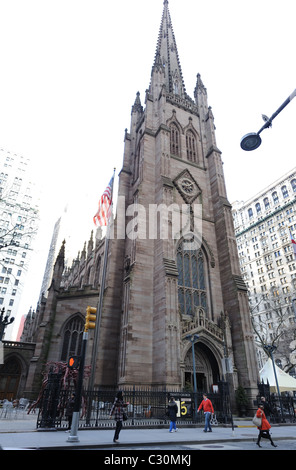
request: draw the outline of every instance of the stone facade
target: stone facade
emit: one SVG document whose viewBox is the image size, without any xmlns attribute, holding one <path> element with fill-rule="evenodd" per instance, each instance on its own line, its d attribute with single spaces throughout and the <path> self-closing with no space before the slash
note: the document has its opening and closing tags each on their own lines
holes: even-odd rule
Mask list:
<svg viewBox="0 0 296 470">
<path fill-rule="evenodd" d="M 123 165 L 119 175 L 118 206 L 112 234 L 108 246 L 108 259 L 102 311 L 98 327 L 98 357 L 92 357 L 94 332 L 90 332 L 86 364 L 96 363 L 94 385 L 139 385 L 153 387 L 193 387 L 193 367 L 191 343 L 187 336 L 198 335 L 194 347 L 198 390 L 208 390 L 223 378 L 228 378 L 233 391 L 239 384 L 246 388 L 250 396 L 255 396 L 258 375 L 246 287 L 241 277 L 231 211 L 226 192 L 221 155 L 216 143 L 213 110 L 208 106 L 207 91 L 198 73 L 193 101 L 186 92 L 167 0 L 165 0 L 150 85 L 146 92 L 144 109 L 138 92 L 132 109 L 130 131 L 126 130 Z M 67 329 L 67 325 L 75 318 L 82 322 L 87 305 L 96 306 L 98 302 L 105 240 L 97 240 L 95 247 L 92 239 L 72 268 L 64 273 L 63 246 L 57 260 L 47 298 L 39 308 L 34 337 L 36 348 L 29 372 L 26 390 L 37 390 L 44 361 L 64 360 L 67 349 L 67 333 L 74 340 L 75 327 Z M 177 237 L 174 223 L 180 207 L 186 209 L 185 224 Z M 157 217 L 164 223 L 156 224 Z"/>
<path fill-rule="evenodd" d="M 240 273 L 230 204 L 227 199 L 220 149 L 216 145 L 213 113 L 207 102 L 207 92 L 198 74 L 193 101 L 186 93 L 167 1 L 165 2 L 150 85 L 146 93 L 144 110 L 138 92 L 132 109 L 130 132 L 126 131 L 123 166 L 119 176 L 119 205 L 115 222 L 115 237 L 111 245 L 109 278 L 105 306 L 111 302 L 114 286 L 121 296 L 116 310 L 105 308 L 102 317 L 106 323 L 114 326 L 114 332 L 101 331 L 101 344 L 107 332 L 117 346 L 107 352 L 117 366 L 112 369 L 112 382 L 127 385 L 135 384 L 184 386 L 186 382 L 192 383 L 191 345 L 186 336 L 198 332 L 196 347 L 198 385 L 203 388 L 209 388 L 222 377 L 225 351 L 233 366 L 230 380 L 235 388 L 240 382 L 251 394 L 255 389 L 258 374 L 248 305 L 247 290 Z M 191 256 L 191 261 L 199 256 L 203 263 L 204 286 L 194 286 L 192 265 L 187 286 L 181 278 L 185 273 L 184 249 L 182 254 L 182 238 L 176 239 L 172 233 L 165 237 L 151 237 L 151 208 L 180 206 L 187 203 L 192 213 L 196 204 L 202 205 L 202 229 L 200 248 Z M 104 366 L 98 354 L 98 384 L 105 379 Z M 184 297 L 199 296 L 185 312 Z M 116 274 L 115 286 L 111 280 L 113 266 Z M 168 225 L 172 224 L 173 215 L 167 214 Z M 178 270 L 178 252 L 183 266 Z"/>
</svg>

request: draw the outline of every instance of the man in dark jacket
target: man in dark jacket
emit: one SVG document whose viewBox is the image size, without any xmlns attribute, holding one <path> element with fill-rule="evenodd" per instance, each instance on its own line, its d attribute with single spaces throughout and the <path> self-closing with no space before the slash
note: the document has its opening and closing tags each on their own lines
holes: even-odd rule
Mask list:
<svg viewBox="0 0 296 470">
<path fill-rule="evenodd" d="M 265 415 L 268 420 L 270 420 L 270 416 L 272 413 L 272 415 L 274 414 L 272 408 L 268 402 L 267 402 L 265 397 L 261 397 L 261 402 L 263 405 Z"/>
<path fill-rule="evenodd" d="M 170 400 L 168 406 L 168 413 L 167 413 L 170 420 L 170 425 L 169 432 L 173 432 L 173 428 L 176 433 L 178 429 L 176 426 L 176 422 L 178 410 L 178 407 L 173 397 L 170 397 Z"/>
</svg>

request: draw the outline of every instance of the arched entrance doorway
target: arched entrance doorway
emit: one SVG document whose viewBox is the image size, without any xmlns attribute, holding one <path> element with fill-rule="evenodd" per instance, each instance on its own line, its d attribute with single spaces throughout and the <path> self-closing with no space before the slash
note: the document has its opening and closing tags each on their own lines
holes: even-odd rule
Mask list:
<svg viewBox="0 0 296 470">
<path fill-rule="evenodd" d="M 18 388 L 20 380 L 21 374 L 21 365 L 17 358 L 12 357 L 5 361 L 4 365 L 0 366 L 0 398 L 1 400 L 5 399 L 12 400 L 17 397 Z"/>
<path fill-rule="evenodd" d="M 220 379 L 219 367 L 216 359 L 213 353 L 208 346 L 201 342 L 196 342 L 194 345 L 195 362 L 197 389 L 200 393 L 201 392 L 211 391 L 213 385 L 217 384 Z M 193 389 L 194 380 L 193 375 L 194 371 L 193 370 L 192 350 L 191 346 L 186 355 L 185 360 L 185 387 Z"/>
</svg>

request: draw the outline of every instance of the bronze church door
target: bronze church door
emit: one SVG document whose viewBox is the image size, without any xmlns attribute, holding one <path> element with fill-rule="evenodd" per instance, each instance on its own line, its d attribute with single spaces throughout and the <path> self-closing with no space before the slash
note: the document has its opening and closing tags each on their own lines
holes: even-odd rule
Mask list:
<svg viewBox="0 0 296 470">
<path fill-rule="evenodd" d="M 3 399 L 12 400 L 16 398 L 21 375 L 21 367 L 19 363 L 16 358 L 12 358 L 7 360 L 4 365 L 0 366 L 0 399 L 3 400 Z"/>
</svg>

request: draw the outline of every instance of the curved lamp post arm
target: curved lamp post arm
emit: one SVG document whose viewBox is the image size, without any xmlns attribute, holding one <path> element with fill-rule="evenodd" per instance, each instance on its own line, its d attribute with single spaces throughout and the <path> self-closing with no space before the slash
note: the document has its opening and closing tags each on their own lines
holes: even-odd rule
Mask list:
<svg viewBox="0 0 296 470">
<path fill-rule="evenodd" d="M 267 118 L 265 123 L 260 130 L 256 133 L 250 133 L 245 135 L 241 140 L 241 141 L 240 145 L 243 150 L 247 151 L 251 151 L 256 149 L 260 146 L 262 141 L 261 138 L 259 134 L 265 129 L 271 127 L 272 122 L 277 115 L 285 108 L 296 95 L 296 88 L 290 95 L 275 112 L 270 118 L 265 117 Z"/>
</svg>

